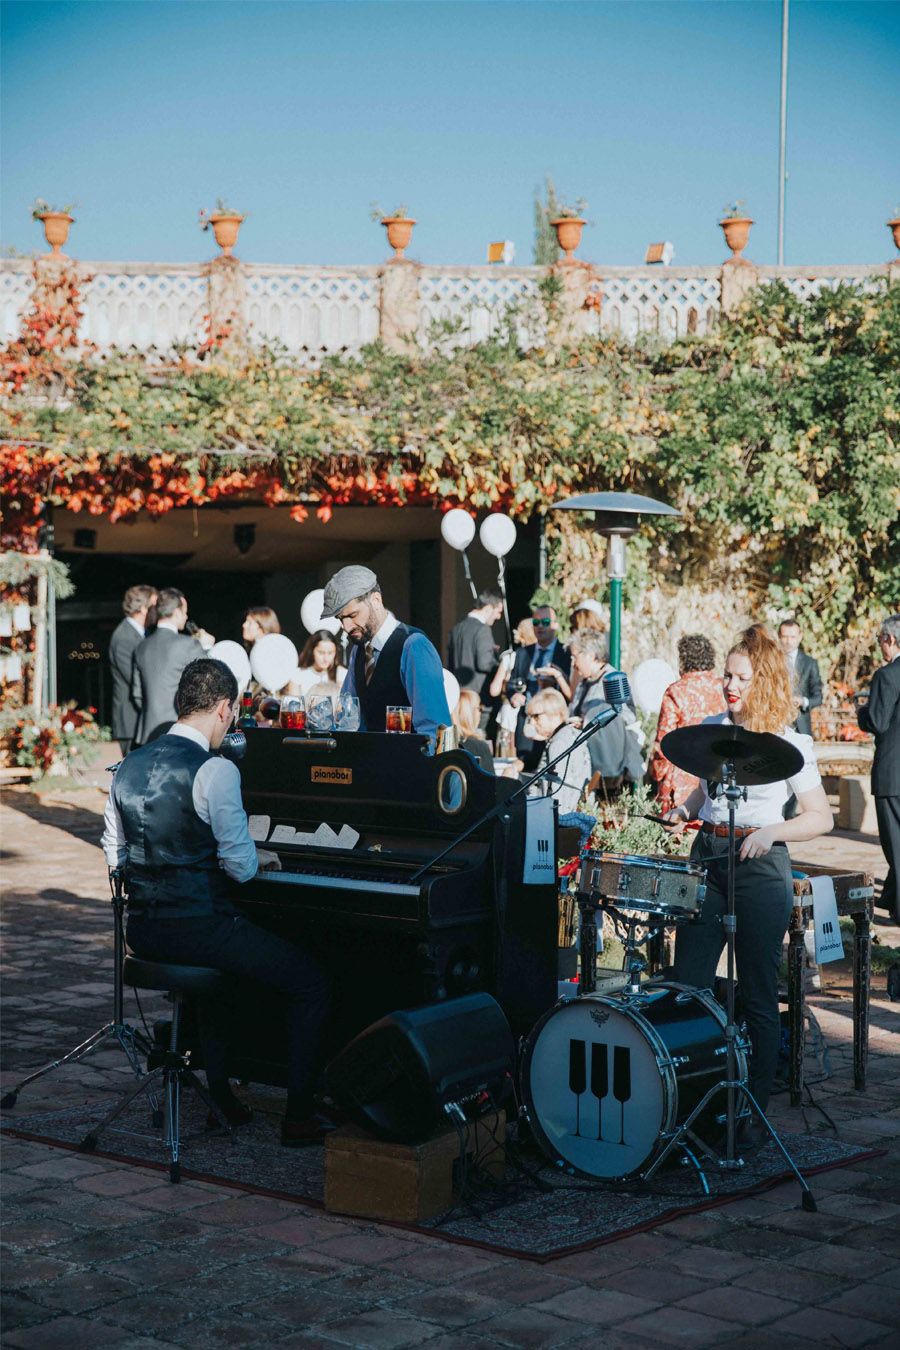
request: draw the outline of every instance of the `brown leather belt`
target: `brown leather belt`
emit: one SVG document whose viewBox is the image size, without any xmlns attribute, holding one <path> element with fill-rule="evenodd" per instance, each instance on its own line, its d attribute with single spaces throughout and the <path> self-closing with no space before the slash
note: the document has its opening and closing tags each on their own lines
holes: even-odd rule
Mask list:
<svg viewBox="0 0 900 1350">
<path fill-rule="evenodd" d="M 727 824 L 715 824 L 707 822 L 701 822 L 701 830 L 705 833 L 711 834 L 717 837 L 728 837 L 729 832 Z M 746 827 L 736 826 L 734 831 L 736 839 L 742 839 L 755 832 L 760 827 L 756 826 L 750 826 Z"/>
</svg>

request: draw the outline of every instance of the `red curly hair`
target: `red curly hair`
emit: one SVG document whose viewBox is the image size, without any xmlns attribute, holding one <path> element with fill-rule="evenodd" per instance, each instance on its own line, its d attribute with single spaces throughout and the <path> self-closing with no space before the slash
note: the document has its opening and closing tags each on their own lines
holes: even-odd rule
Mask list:
<svg viewBox="0 0 900 1350">
<path fill-rule="evenodd" d="M 795 721 L 796 713 L 787 661 L 779 644 L 762 624 L 753 624 L 741 633 L 731 647 L 728 654 L 744 654 L 749 659 L 753 673 L 753 678 L 746 698 L 743 724 L 749 731 L 781 733 Z"/>
</svg>

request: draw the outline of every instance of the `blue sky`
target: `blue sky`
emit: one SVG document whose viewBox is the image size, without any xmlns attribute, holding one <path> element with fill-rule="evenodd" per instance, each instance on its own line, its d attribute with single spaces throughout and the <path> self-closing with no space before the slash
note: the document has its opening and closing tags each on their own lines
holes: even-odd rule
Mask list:
<svg viewBox="0 0 900 1350">
<path fill-rule="evenodd" d="M 671 239 L 681 264 L 715 263 L 726 254 L 716 224 L 723 202 L 742 197 L 757 222 L 747 255 L 760 262 L 775 262 L 781 5 L 775 0 L 667 0 L 569 3 L 320 0 L 312 4 L 207 0 L 52 3 L 5 0 L 2 13 L 2 245 L 29 252 L 42 240 L 28 213 L 35 196 L 79 203 L 70 251 L 84 259 L 192 261 L 214 252 L 211 236 L 198 233 L 196 211 L 221 196 L 248 213 L 238 252 L 247 261 L 372 264 L 387 256 L 382 229 L 368 220 L 369 203 L 408 204 L 418 222 L 412 255 L 433 263 L 482 263 L 489 239 L 512 238 L 520 262 L 531 262 L 533 190 L 547 172 L 564 198 L 586 197 L 592 222 L 580 254 L 601 263 L 639 263 L 650 240 Z M 894 252 L 885 222 L 900 203 L 900 4 L 885 0 L 833 3 L 793 0 L 791 22 L 786 259 L 788 263 L 883 262 Z"/>
</svg>

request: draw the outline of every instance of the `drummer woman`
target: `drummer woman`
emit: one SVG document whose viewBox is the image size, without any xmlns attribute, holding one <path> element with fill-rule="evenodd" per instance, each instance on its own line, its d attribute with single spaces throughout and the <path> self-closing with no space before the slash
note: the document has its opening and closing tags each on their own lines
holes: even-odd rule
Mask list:
<svg viewBox="0 0 900 1350">
<path fill-rule="evenodd" d="M 749 1087 L 759 1106 L 765 1110 L 775 1075 L 780 1042 L 778 982 L 783 942 L 793 903 L 791 863 L 786 844 L 811 840 L 832 830 L 833 820 L 816 764 L 811 738 L 790 729 L 796 713 L 788 668 L 780 646 L 761 624 L 754 624 L 742 633 L 727 656 L 722 683 L 727 712 L 706 718 L 701 725 L 734 724 L 749 731 L 776 733 L 803 753 L 803 766 L 794 777 L 763 786 L 751 786 L 736 810 L 736 962 L 741 1004 L 750 1034 L 752 1053 Z M 721 920 L 727 906 L 727 803 L 724 797 L 711 797 L 703 780 L 680 805 L 666 813 L 666 819 L 676 823 L 673 833 L 681 833 L 689 820 L 701 823 L 690 857 L 707 868 L 707 889 L 700 919 L 681 927 L 676 936 L 674 979 L 689 986 L 712 989 L 725 936 Z M 793 819 L 784 820 L 784 807 L 793 792 L 800 807 Z"/>
</svg>

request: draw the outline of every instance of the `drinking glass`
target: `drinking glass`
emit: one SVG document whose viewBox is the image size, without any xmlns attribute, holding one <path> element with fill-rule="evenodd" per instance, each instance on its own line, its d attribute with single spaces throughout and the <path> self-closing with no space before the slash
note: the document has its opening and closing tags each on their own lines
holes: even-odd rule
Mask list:
<svg viewBox="0 0 900 1350">
<path fill-rule="evenodd" d="M 307 712 L 307 730 L 320 732 L 331 731 L 334 727 L 334 708 L 332 699 L 330 695 L 315 695 L 309 697 Z"/>
<path fill-rule="evenodd" d="M 306 715 L 305 702 L 302 697 L 290 696 L 283 699 L 281 703 L 280 720 L 281 727 L 285 729 L 304 731 L 306 724 Z"/>
<path fill-rule="evenodd" d="M 335 719 L 335 730 L 350 732 L 358 731 L 360 727 L 360 709 L 359 700 L 356 696 L 342 693 L 338 696 Z"/>
<path fill-rule="evenodd" d="M 398 705 L 389 705 L 386 710 L 386 732 L 391 733 L 410 733 L 412 729 L 412 706 Z"/>
<path fill-rule="evenodd" d="M 259 713 L 262 725 L 267 726 L 277 725 L 280 717 L 281 701 L 279 698 L 272 696 L 267 696 L 262 698 L 259 705 Z"/>
</svg>

